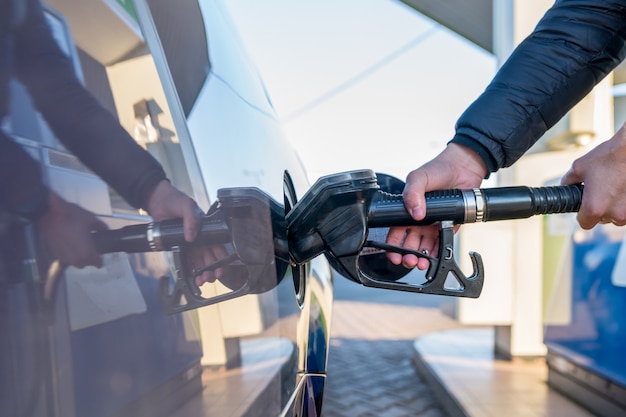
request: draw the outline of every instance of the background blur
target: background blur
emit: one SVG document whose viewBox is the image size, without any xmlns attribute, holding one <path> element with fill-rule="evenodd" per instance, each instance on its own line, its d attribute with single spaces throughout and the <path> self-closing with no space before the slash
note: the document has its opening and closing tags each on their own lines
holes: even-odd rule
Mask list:
<svg viewBox="0 0 626 417">
<path fill-rule="evenodd" d="M 494 74 L 496 63 L 494 56 L 400 2 L 392 0 L 323 0 L 312 2 L 285 0 L 230 0 L 227 4 L 247 49 L 256 63 L 287 134 L 296 147 L 312 181 L 322 175 L 348 170 L 367 168 L 405 178 L 409 171 L 435 156 L 452 136 L 454 123 L 463 110 L 484 88 Z"/>
</svg>

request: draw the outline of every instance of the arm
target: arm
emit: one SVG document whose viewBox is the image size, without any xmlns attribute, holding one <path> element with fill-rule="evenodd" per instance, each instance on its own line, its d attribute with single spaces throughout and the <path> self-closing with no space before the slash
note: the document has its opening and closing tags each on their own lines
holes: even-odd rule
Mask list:
<svg viewBox="0 0 626 417">
<path fill-rule="evenodd" d="M 27 88 L 36 106 L 61 142 L 93 171 L 100 176 L 123 196 L 133 206 L 145 209 L 157 220 L 175 217 L 183 218 L 186 239 L 191 242 L 197 234 L 202 212 L 193 199 L 178 190 L 169 183 L 160 164 L 133 140 L 114 117 L 84 88 L 75 75 L 71 62 L 60 49 L 53 37 L 38 0 L 27 0 L 29 9 L 25 19 L 14 32 L 14 72 Z M 45 240 L 61 260 L 76 266 L 99 265 L 99 258 L 88 232 L 104 227 L 93 214 L 63 200 L 53 192 L 48 192 L 46 211 L 32 220 L 36 220 Z M 60 239 L 61 235 L 74 232 L 76 236 Z M 38 166 L 35 175 L 41 177 Z M 61 255 L 61 248 L 67 256 Z M 78 222 L 72 226 L 71 220 Z"/>
<path fill-rule="evenodd" d="M 58 46 L 45 19 L 38 0 L 27 0 L 29 4 L 29 12 L 25 20 L 15 32 L 15 72 L 27 88 L 36 106 L 62 143 L 95 173 L 103 178 L 133 206 L 146 209 L 149 197 L 158 184 L 165 179 L 165 175 L 159 163 L 139 146 L 120 125 L 118 121 L 87 91 L 76 77 L 71 63 Z"/>
<path fill-rule="evenodd" d="M 32 220 L 39 218 L 47 208 L 45 194 L 47 190 L 42 180 L 40 166 L 22 147 L 0 130 L 0 206 L 15 215 Z"/>
<path fill-rule="evenodd" d="M 457 122 L 456 133 L 446 149 L 433 160 L 409 174 L 404 192 L 405 205 L 416 221 L 425 217 L 424 193 L 438 189 L 478 187 L 483 178 L 503 167 L 510 166 L 518 159 L 552 126 L 614 68 L 619 64 L 626 54 L 626 1 L 560 0 L 548 11 L 530 36 L 518 46 L 483 93 L 463 114 Z M 391 229 L 387 241 L 419 250 L 437 251 L 437 232 L 432 226 L 406 229 Z M 427 263 L 412 256 L 390 255 L 390 261 L 411 267 L 417 265 L 422 269 L 427 268 Z M 587 186 L 578 220 L 587 218 L 594 187 Z M 582 175 L 571 175 L 564 179 L 564 184 L 585 180 Z M 592 223 L 587 219 L 585 225 Z"/>
<path fill-rule="evenodd" d="M 511 165 L 518 159 L 551 127 L 559 120 L 600 81 L 623 60 L 626 53 L 626 1 L 601 1 L 563 0 L 557 2 L 543 17 L 532 34 L 518 46 L 496 75 L 483 94 L 463 113 L 457 123 L 455 135 L 451 142 L 469 147 L 480 155 L 491 173 Z"/>
</svg>

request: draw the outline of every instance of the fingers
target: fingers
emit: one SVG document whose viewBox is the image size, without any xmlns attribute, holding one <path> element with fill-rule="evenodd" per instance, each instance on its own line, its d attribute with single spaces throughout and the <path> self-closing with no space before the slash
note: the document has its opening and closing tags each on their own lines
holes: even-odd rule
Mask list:
<svg viewBox="0 0 626 417">
<path fill-rule="evenodd" d="M 592 228 L 602 220 L 602 215 L 604 211 L 600 208 L 596 209 L 591 206 L 590 202 L 585 200 L 587 199 L 583 195 L 583 201 L 581 205 L 580 209 L 577 215 L 577 220 L 580 225 L 583 229 L 588 230 Z M 610 219 L 606 219 L 606 223 L 610 223 Z"/>
<path fill-rule="evenodd" d="M 416 221 L 422 220 L 426 215 L 426 209 L 425 192 L 427 191 L 428 181 L 428 173 L 424 170 L 416 170 L 411 172 L 407 178 L 406 185 L 403 193 L 404 201 L 407 210 Z"/>
<path fill-rule="evenodd" d="M 90 232 L 96 230 L 106 230 L 108 229 L 104 223 L 96 219 L 94 221 L 86 225 L 85 229 L 77 228 L 74 233 L 69 233 L 57 236 L 65 240 L 62 245 L 57 241 L 57 245 L 58 250 L 57 257 L 62 264 L 71 265 L 80 268 L 91 266 L 98 268 L 103 266 L 102 256 L 98 251 L 92 238 Z"/>
<path fill-rule="evenodd" d="M 386 243 L 394 246 L 403 247 L 415 250 L 429 256 L 438 256 L 438 250 L 437 246 L 438 236 L 438 229 L 436 225 L 430 226 L 403 228 L 394 228 L 388 233 Z M 393 264 L 397 265 L 401 264 L 406 268 L 413 268 L 417 266 L 420 270 L 427 269 L 430 265 L 429 260 L 412 254 L 402 255 L 398 253 L 388 252 L 388 258 Z"/>
<path fill-rule="evenodd" d="M 405 188 L 403 192 L 404 203 L 407 210 L 416 221 L 424 220 L 426 213 L 426 206 L 425 195 L 428 185 L 428 175 L 426 170 L 420 169 L 413 171 L 408 175 Z M 400 228 L 391 228 L 387 237 L 387 243 L 391 245 L 404 247 L 410 249 L 421 251 L 425 250 L 432 254 L 436 239 L 432 237 L 432 227 Z M 412 268 L 417 267 L 422 270 L 428 268 L 429 264 L 428 260 L 412 254 L 402 255 L 398 253 L 388 252 L 388 258 L 393 264 L 397 265 L 401 264 L 407 268 Z"/>
<path fill-rule="evenodd" d="M 91 248 L 85 246 L 84 250 L 67 253 L 67 256 L 60 256 L 61 259 L 64 258 L 67 260 L 65 262 L 61 261 L 61 263 L 65 263 L 74 266 L 78 268 L 82 268 L 88 266 L 93 266 L 97 268 L 102 268 L 103 264 L 101 255 L 95 250 L 95 247 Z"/>
<path fill-rule="evenodd" d="M 88 266 L 102 267 L 102 259 L 91 236 L 91 231 L 98 230 L 106 230 L 107 226 L 92 213 L 75 204 L 66 201 L 54 192 L 50 192 L 48 211 L 37 221 L 37 226 L 47 249 L 53 258 L 57 259 L 61 264 L 74 266 L 80 268 Z"/>
<path fill-rule="evenodd" d="M 438 229 L 434 230 L 434 228 L 429 228 L 425 230 L 422 227 L 421 241 L 418 246 L 418 251 L 428 256 L 434 257 L 438 257 L 438 249 L 437 245 L 438 237 Z M 428 259 L 420 257 L 421 258 L 417 258 L 417 263 L 416 265 L 418 269 L 423 270 L 427 269 L 430 265 L 430 261 Z M 412 266 L 403 258 L 403 263 L 407 268 Z"/>
<path fill-rule="evenodd" d="M 408 229 L 403 246 L 409 248 L 416 248 L 417 251 L 429 256 L 437 256 L 438 249 L 437 251 L 438 230 L 437 226 L 430 226 L 426 227 L 414 227 Z M 412 268 L 416 267 L 421 270 L 423 270 L 429 267 L 430 263 L 428 259 L 411 254 L 407 255 L 404 255 L 402 259 L 402 265 L 407 268 Z"/>
<path fill-rule="evenodd" d="M 89 266 L 93 266 L 100 269 L 103 266 L 101 257 L 92 242 L 89 242 L 90 238 L 84 239 L 77 235 L 71 236 L 65 236 L 58 236 L 64 240 L 62 241 L 54 239 L 50 239 L 48 243 L 51 248 L 50 252 L 53 257 L 59 261 L 62 265 L 73 266 L 77 268 L 83 268 Z"/>
<path fill-rule="evenodd" d="M 187 257 L 188 265 L 191 270 L 199 270 L 216 262 L 228 256 L 227 252 L 223 246 L 207 246 L 190 248 Z M 206 282 L 214 282 L 223 278 L 224 274 L 224 268 L 219 268 L 215 270 L 205 270 L 202 274 L 195 277 L 195 283 L 197 286 L 201 286 Z"/>
<path fill-rule="evenodd" d="M 626 225 L 626 210 L 624 207 L 625 202 L 620 200 L 613 199 L 606 195 L 600 189 L 600 193 L 597 189 L 589 187 L 585 189 L 581 206 L 577 216 L 577 220 L 581 227 L 586 230 L 592 229 L 598 224 L 613 224 L 617 226 L 622 226 Z"/>
<path fill-rule="evenodd" d="M 577 173 L 574 170 L 572 166 L 561 179 L 561 185 L 568 185 L 579 184 L 583 182 L 583 178 Z"/>
<path fill-rule="evenodd" d="M 390 228 L 386 240 L 387 244 L 395 246 L 402 246 L 406 233 L 406 229 L 401 227 Z M 399 265 L 403 262 L 403 257 L 401 254 L 392 252 L 387 252 L 387 256 L 390 262 L 391 262 L 395 265 Z"/>
<path fill-rule="evenodd" d="M 109 230 L 109 228 L 106 223 L 105 223 L 96 217 L 94 215 L 89 225 L 90 232 L 91 231 L 104 231 Z"/>
<path fill-rule="evenodd" d="M 593 195 L 594 191 L 593 188 L 587 188 L 583 194 L 583 199 L 577 217 L 577 221 L 583 229 L 589 230 L 601 221 L 602 216 L 604 213 L 604 209 L 599 205 L 600 201 Z M 568 185 L 580 183 L 584 181 L 585 173 L 585 167 L 584 160 L 577 159 L 566 173 L 561 179 L 561 185 Z"/>
<path fill-rule="evenodd" d="M 84 226 L 80 226 L 80 220 L 76 220 L 77 225 L 75 226 L 77 230 L 76 242 L 72 249 L 83 252 L 77 256 L 78 260 L 74 261 L 74 266 L 80 267 L 89 266 L 93 266 L 99 268 L 103 267 L 102 258 L 96 247 L 94 242 L 91 236 L 91 232 L 96 231 L 103 231 L 108 230 L 108 226 L 104 222 L 99 219 L 92 213 L 78 208 L 74 218 L 82 217 Z M 83 250 L 76 250 L 81 247 Z"/>
</svg>

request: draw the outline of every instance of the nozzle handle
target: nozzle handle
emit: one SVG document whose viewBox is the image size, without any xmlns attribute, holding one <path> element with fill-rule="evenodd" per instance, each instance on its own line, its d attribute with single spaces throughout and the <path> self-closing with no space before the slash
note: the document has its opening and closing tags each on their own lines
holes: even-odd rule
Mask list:
<svg viewBox="0 0 626 417">
<path fill-rule="evenodd" d="M 503 220 L 521 219 L 530 217 L 534 215 L 575 212 L 579 210 L 582 199 L 583 185 L 569 185 L 567 186 L 533 187 L 519 186 L 464 190 L 447 190 L 435 191 L 426 193 L 426 216 L 424 220 L 418 222 L 414 220 L 404 206 L 403 196 L 399 194 L 390 194 L 379 190 L 373 199 L 369 209 L 367 223 L 369 227 L 384 227 L 422 225 L 427 225 L 442 221 L 449 220 L 456 224 Z"/>
</svg>

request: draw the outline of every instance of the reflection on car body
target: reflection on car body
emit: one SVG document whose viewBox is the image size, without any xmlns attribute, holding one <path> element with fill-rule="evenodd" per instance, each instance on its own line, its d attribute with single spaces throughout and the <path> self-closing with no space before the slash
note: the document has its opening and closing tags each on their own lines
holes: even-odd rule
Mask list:
<svg viewBox="0 0 626 417">
<path fill-rule="evenodd" d="M 137 224 L 113 230 L 93 232 L 92 237 L 100 254 L 117 252 L 134 253 L 167 251 L 172 253 L 174 268 L 174 282 L 171 286 L 169 277 L 163 276 L 160 280 L 160 297 L 165 312 L 169 314 L 185 311 L 214 304 L 249 294 L 261 294 L 274 288 L 280 283 L 289 267 L 298 268 L 304 263 L 296 264 L 291 261 L 287 233 L 285 208 L 257 187 L 237 187 L 218 190 L 217 199 L 202 219 L 197 237 L 190 243 L 185 240 L 183 219 L 177 218 L 143 224 Z M 208 298 L 203 296 L 200 288 L 202 281 L 201 276 L 206 271 L 217 271 L 213 277 L 232 291 Z M 211 248 L 211 256 L 204 259 L 203 264 L 192 269 L 189 262 L 197 248 Z M 291 178 L 286 171 L 285 178 Z"/>
<path fill-rule="evenodd" d="M 53 306 L 53 320 L 41 318 L 46 311 L 39 301 L 40 284 L 21 279 L 0 285 L 0 329 L 3 341 L 0 382 L 0 401 L 7 416 L 177 416 L 320 415 L 325 378 L 332 299 L 332 273 L 326 260 L 320 256 L 297 268 L 284 267 L 263 290 L 198 309 L 169 315 L 163 309 L 159 299 L 159 279 L 173 280 L 174 266 L 171 251 L 107 255 L 102 270 L 68 268 L 60 279 Z M 284 172 L 289 172 L 291 201 L 308 188 L 305 174 L 292 147 L 285 139 L 262 84 L 239 41 L 224 5 L 218 0 L 146 0 L 110 2 L 95 0 L 49 0 L 46 4 L 50 24 L 85 85 L 135 139 L 161 162 L 174 185 L 192 195 L 207 210 L 221 189 L 255 187 L 277 201 L 284 201 Z M 13 81 L 10 118 L 2 125 L 43 165 L 47 182 L 65 198 L 95 212 L 112 230 L 151 220 L 135 210 L 62 147 L 33 107 L 23 86 Z M 218 297 L 233 290 L 218 282 L 202 285 L 202 298 Z M 36 254 L 37 271 L 46 272 L 50 260 Z"/>
</svg>

